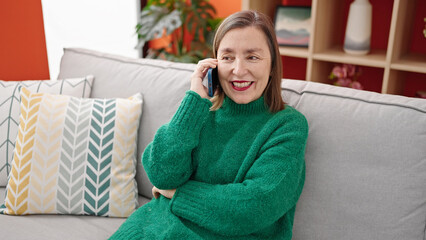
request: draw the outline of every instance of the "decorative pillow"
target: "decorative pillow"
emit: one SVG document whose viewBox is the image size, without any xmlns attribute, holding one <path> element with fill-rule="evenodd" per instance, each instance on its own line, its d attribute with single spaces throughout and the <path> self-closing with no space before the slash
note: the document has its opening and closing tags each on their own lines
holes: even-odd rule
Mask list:
<svg viewBox="0 0 426 240">
<path fill-rule="evenodd" d="M 62 94 L 77 97 L 89 97 L 91 93 L 92 84 L 94 77 L 90 75 L 84 78 L 78 78 L 59 80 L 18 81 L 0 81 L 0 186 L 3 187 L 7 185 L 7 178 L 10 172 L 11 163 L 15 146 L 15 140 L 17 135 L 18 129 L 20 110 L 20 101 L 19 88 L 23 86 L 34 92 L 42 92 L 56 94 Z"/>
<path fill-rule="evenodd" d="M 3 213 L 12 215 L 39 214 L 68 214 L 119 217 L 127 217 L 137 208 L 137 187 L 135 179 L 136 169 L 137 135 L 142 109 L 142 97 L 140 93 L 135 95 L 128 99 L 83 99 L 61 95 L 53 95 L 42 93 L 32 93 L 26 88 L 21 89 L 21 114 L 19 128 L 9 181 L 6 190 L 5 203 L 2 207 Z"/>
</svg>

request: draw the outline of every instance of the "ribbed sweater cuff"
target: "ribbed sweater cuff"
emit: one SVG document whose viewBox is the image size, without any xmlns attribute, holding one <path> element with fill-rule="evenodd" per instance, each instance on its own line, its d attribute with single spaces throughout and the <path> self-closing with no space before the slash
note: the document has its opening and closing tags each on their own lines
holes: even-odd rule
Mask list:
<svg viewBox="0 0 426 240">
<path fill-rule="evenodd" d="M 181 103 L 181 104 L 177 111 L 171 120 L 169 125 L 175 127 L 178 133 L 186 134 L 190 131 L 194 131 L 194 129 L 201 129 L 204 121 L 208 115 L 209 109 L 213 104 L 207 99 L 201 98 L 200 95 L 193 91 L 187 91 L 185 96 Z"/>
<path fill-rule="evenodd" d="M 201 183 L 197 182 L 189 181 L 177 189 L 174 196 L 170 202 L 170 209 L 175 215 L 189 219 L 195 219 L 193 220 L 203 221 L 207 220 L 207 216 L 203 216 L 207 209 L 203 209 L 203 206 L 208 203 L 203 193 L 207 190 L 207 186 L 205 186 Z"/>
</svg>

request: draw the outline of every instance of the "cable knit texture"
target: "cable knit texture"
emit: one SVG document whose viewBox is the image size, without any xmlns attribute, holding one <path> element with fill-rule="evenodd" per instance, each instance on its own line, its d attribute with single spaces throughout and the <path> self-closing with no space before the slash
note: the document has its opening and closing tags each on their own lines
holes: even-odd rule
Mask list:
<svg viewBox="0 0 426 240">
<path fill-rule="evenodd" d="M 151 182 L 160 189 L 178 189 L 171 200 L 162 196 L 141 207 L 128 218 L 111 239 L 270 239 L 291 239 L 293 222 L 296 203 L 302 191 L 305 175 L 304 153 L 308 132 L 307 122 L 303 115 L 289 106 L 277 113 L 270 113 L 262 97 L 248 104 L 237 104 L 227 97 L 222 107 L 216 111 L 209 111 L 210 101 L 203 99 L 195 92 L 188 91 L 178 110 L 169 123 L 161 127 L 157 132 L 152 143 L 147 146 L 142 158 L 143 165 Z"/>
</svg>

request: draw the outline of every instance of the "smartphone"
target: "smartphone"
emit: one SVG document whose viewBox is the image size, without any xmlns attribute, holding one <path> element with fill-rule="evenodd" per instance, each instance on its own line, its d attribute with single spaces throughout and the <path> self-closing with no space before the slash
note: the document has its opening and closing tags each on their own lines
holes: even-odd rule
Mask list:
<svg viewBox="0 0 426 240">
<path fill-rule="evenodd" d="M 207 76 L 208 93 L 209 97 L 213 97 L 216 90 L 219 84 L 218 72 L 217 67 L 216 68 L 212 68 L 208 69 Z"/>
</svg>

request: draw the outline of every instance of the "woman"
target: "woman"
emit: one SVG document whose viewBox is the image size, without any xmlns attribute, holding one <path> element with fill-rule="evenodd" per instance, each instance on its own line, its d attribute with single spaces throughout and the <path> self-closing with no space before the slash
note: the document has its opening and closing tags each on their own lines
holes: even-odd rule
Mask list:
<svg viewBox="0 0 426 240">
<path fill-rule="evenodd" d="M 110 239 L 291 239 L 295 206 L 303 188 L 305 171 L 304 153 L 308 130 L 306 119 L 292 107 L 284 106 L 281 96 L 280 85 L 282 73 L 281 60 L 272 23 L 265 15 L 252 11 L 243 11 L 234 14 L 225 19 L 217 31 L 213 45 L 215 59 L 206 59 L 199 62 L 191 78 L 191 90 L 187 92 L 179 108 L 171 121 L 158 130 L 152 143 L 147 146 L 142 158 L 142 162 L 150 180 L 154 186 L 153 191 L 154 199 L 134 212 Z M 201 84 L 208 68 L 217 68 L 221 85 L 212 99 L 208 98 L 206 88 Z"/>
</svg>

